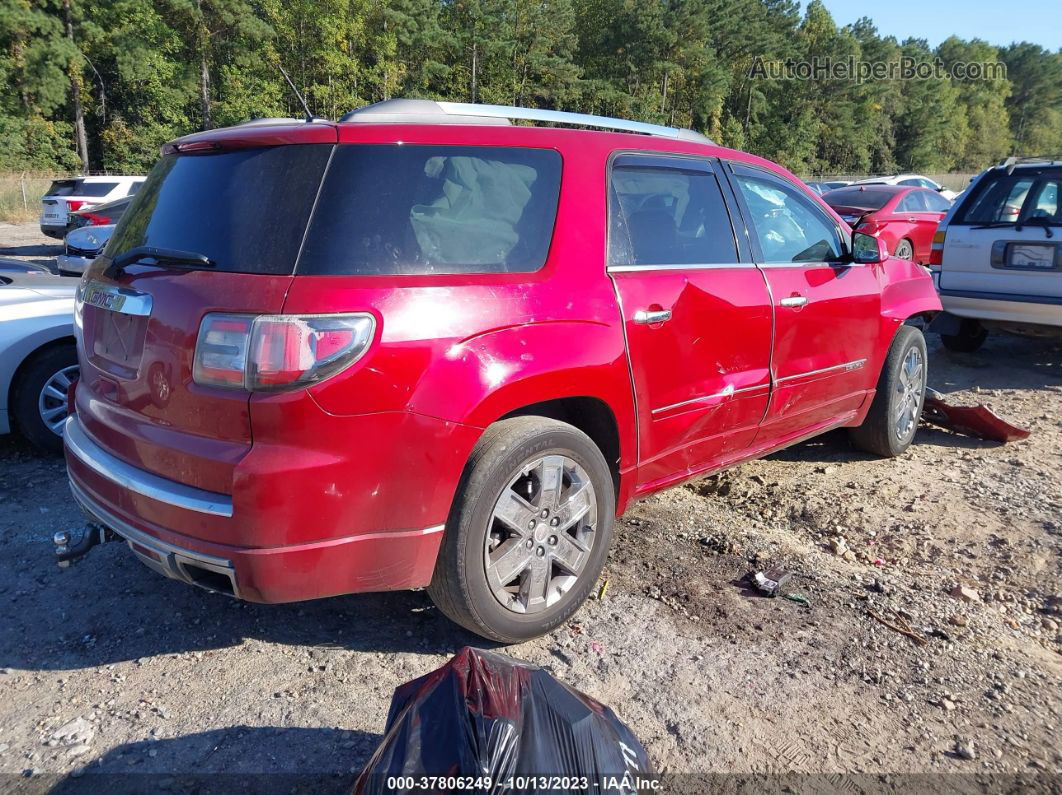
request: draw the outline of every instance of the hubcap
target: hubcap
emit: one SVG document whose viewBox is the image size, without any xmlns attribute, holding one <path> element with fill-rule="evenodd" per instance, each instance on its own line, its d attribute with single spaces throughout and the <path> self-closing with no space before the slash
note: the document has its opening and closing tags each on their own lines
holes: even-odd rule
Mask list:
<svg viewBox="0 0 1062 795">
<path fill-rule="evenodd" d="M 897 247 L 896 256 L 899 258 L 908 260 L 913 259 L 913 250 L 910 244 L 903 240 Z"/>
<path fill-rule="evenodd" d="M 916 348 L 911 348 L 903 359 L 896 388 L 898 395 L 896 415 L 894 427 L 898 439 L 905 440 L 913 431 L 918 419 L 918 412 L 924 390 L 925 378 L 925 368 L 921 352 Z"/>
<path fill-rule="evenodd" d="M 67 417 L 67 398 L 70 387 L 78 373 L 78 365 L 72 365 L 57 372 L 46 382 L 38 397 L 38 409 L 43 423 L 56 435 L 62 435 L 64 423 Z"/>
<path fill-rule="evenodd" d="M 484 562 L 488 584 L 493 595 L 505 608 L 517 613 L 534 613 L 552 606 L 573 587 L 589 559 L 595 537 L 597 521 L 596 496 L 589 475 L 577 462 L 563 455 L 548 455 L 530 462 L 502 490 L 492 513 L 485 543 Z"/>
</svg>

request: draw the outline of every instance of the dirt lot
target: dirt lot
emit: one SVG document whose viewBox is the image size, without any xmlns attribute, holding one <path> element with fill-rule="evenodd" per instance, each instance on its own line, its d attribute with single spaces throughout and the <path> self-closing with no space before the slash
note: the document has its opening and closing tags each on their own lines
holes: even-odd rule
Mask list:
<svg viewBox="0 0 1062 795">
<path fill-rule="evenodd" d="M 1019 773 L 1046 790 L 1059 783 L 1062 664 L 1062 345 L 998 335 L 976 354 L 949 354 L 930 338 L 931 383 L 959 403 L 984 402 L 1034 430 L 1029 440 L 1000 447 L 924 427 L 906 457 L 884 462 L 853 452 L 841 432 L 636 504 L 621 522 L 606 572 L 607 592 L 551 636 L 510 649 L 511 654 L 549 667 L 558 677 L 612 706 L 644 742 L 657 768 L 673 773 Z M 93 788 L 91 772 L 161 775 L 121 780 L 182 789 L 181 773 L 238 773 L 233 786 L 255 773 L 313 775 L 314 789 L 341 789 L 366 760 L 380 737 L 392 688 L 443 663 L 459 646 L 482 643 L 439 616 L 423 593 L 365 595 L 287 606 L 246 605 L 162 579 L 140 565 L 123 545 L 109 544 L 65 572 L 51 564 L 51 533 L 79 525 L 60 461 L 42 458 L 10 438 L 0 441 L 0 783 L 33 788 L 75 773 L 66 784 Z M 752 595 L 740 581 L 750 567 L 786 565 L 812 607 Z M 974 785 L 972 777 L 933 778 L 931 787 Z M 878 622 L 871 613 L 924 639 L 922 643 Z M 80 717 L 72 736 L 56 738 L 57 729 Z M 972 601 L 949 595 L 961 583 Z M 674 789 L 702 786 L 674 779 Z"/>
</svg>

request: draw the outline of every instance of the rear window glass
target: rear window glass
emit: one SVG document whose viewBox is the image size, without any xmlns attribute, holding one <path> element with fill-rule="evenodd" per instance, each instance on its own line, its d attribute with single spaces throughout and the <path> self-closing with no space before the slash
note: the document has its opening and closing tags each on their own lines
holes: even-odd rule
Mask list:
<svg viewBox="0 0 1062 795">
<path fill-rule="evenodd" d="M 832 208 L 846 207 L 873 210 L 881 209 L 895 194 L 891 192 L 868 190 L 855 188 L 851 189 L 840 189 L 831 191 L 823 196 L 823 200 Z"/>
<path fill-rule="evenodd" d="M 979 224 L 1002 223 L 1006 224 L 1038 218 L 1054 225 L 1062 222 L 1058 210 L 1057 195 L 1062 173 L 1055 171 L 1043 172 L 1027 171 L 984 177 L 963 203 L 952 223 L 957 224 Z"/>
<path fill-rule="evenodd" d="M 48 196 L 66 196 L 73 195 L 78 184 L 78 180 L 54 180 L 51 184 L 46 194 Z"/>
<path fill-rule="evenodd" d="M 214 261 L 216 270 L 268 274 L 291 274 L 322 175 L 333 146 L 311 144 L 251 148 L 204 154 L 166 155 L 157 163 L 125 213 L 105 253 L 112 257 L 140 245 L 202 254 Z"/>
<path fill-rule="evenodd" d="M 347 145 L 337 147 L 322 188 L 298 268 L 300 274 L 361 274 L 507 273 L 536 271 L 545 265 L 557 210 L 561 175 L 561 157 L 556 151 L 524 148 L 378 145 Z"/>
<path fill-rule="evenodd" d="M 102 197 L 107 195 L 118 186 L 118 182 L 80 182 L 70 195 L 93 197 Z"/>
</svg>

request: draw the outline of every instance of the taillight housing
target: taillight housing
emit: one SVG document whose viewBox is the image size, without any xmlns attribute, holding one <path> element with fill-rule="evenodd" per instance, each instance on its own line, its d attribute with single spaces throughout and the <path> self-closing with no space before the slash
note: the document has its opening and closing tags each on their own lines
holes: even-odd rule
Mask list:
<svg viewBox="0 0 1062 795">
<path fill-rule="evenodd" d="M 366 352 L 375 334 L 375 317 L 366 313 L 319 315 L 261 315 L 209 313 L 202 320 L 196 345 L 193 367 L 193 380 L 200 385 L 254 391 L 278 391 L 303 387 L 330 378 L 353 364 Z"/>
<path fill-rule="evenodd" d="M 929 262 L 928 264 L 930 268 L 940 268 L 942 264 L 942 259 L 946 235 L 946 229 L 939 227 L 932 240 Z"/>
<path fill-rule="evenodd" d="M 75 212 L 79 210 L 86 202 L 82 200 L 67 200 L 67 206 L 69 212 Z"/>
</svg>

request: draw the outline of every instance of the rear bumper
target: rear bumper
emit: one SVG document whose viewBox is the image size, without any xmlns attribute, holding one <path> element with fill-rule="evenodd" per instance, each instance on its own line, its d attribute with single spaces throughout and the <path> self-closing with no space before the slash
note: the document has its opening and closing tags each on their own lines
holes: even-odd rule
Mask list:
<svg viewBox="0 0 1062 795">
<path fill-rule="evenodd" d="M 442 535 L 443 525 L 407 530 L 364 531 L 356 535 L 283 546 L 257 547 L 218 543 L 186 535 L 173 529 L 193 525 L 207 516 L 214 523 L 238 522 L 231 499 L 159 477 L 110 455 L 86 435 L 76 416 L 69 419 L 65 432 L 67 464 L 72 492 L 86 514 L 124 538 L 143 562 L 165 576 L 250 601 L 269 603 L 290 602 L 349 593 L 417 588 L 429 585 Z M 185 516 L 186 522 L 170 521 L 165 528 L 143 517 L 145 505 L 154 505 L 174 516 Z M 257 517 L 263 525 L 271 520 L 268 514 Z"/>
<path fill-rule="evenodd" d="M 939 294 L 944 311 L 956 316 L 980 320 L 1036 326 L 1062 327 L 1062 298 L 1057 298 L 1042 296 L 1025 296 L 940 289 Z"/>
<path fill-rule="evenodd" d="M 41 232 L 47 236 L 54 238 L 61 239 L 64 237 L 68 230 L 68 224 L 65 223 L 61 224 L 51 224 L 40 223 Z"/>
</svg>

